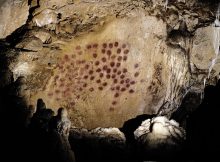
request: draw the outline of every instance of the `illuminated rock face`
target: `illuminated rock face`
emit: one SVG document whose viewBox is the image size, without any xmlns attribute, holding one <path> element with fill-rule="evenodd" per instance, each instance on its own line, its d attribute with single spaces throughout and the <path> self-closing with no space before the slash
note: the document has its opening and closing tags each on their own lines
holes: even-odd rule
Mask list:
<svg viewBox="0 0 220 162">
<path fill-rule="evenodd" d="M 118 19 L 114 19 L 110 21 L 105 25 L 99 27 L 96 31 L 88 33 L 64 43 L 59 53 L 57 53 L 57 62 L 55 66 L 52 70 L 52 75 L 48 76 L 48 80 L 43 89 L 32 94 L 30 98 L 31 104 L 34 104 L 38 98 L 43 98 L 48 107 L 57 108 L 62 107 L 66 107 L 69 112 L 70 118 L 75 126 L 90 128 L 101 127 L 121 127 L 125 121 L 138 115 L 144 113 L 153 114 L 157 113 L 162 104 L 167 92 L 167 84 L 165 84 L 169 77 L 169 68 L 167 65 L 167 58 L 165 45 L 160 48 L 159 44 L 165 44 L 165 42 L 160 40 L 156 36 L 166 35 L 165 24 L 153 17 L 136 16 Z"/>
</svg>

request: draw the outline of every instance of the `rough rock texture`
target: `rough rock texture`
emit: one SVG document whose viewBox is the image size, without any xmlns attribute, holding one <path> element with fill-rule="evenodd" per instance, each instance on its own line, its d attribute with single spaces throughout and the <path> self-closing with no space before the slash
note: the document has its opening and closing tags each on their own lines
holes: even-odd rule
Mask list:
<svg viewBox="0 0 220 162">
<path fill-rule="evenodd" d="M 169 120 L 165 117 L 163 116 L 159 116 L 161 117 L 156 117 L 152 119 L 149 119 L 143 122 L 142 123 L 140 127 L 136 130 L 135 129 L 134 135 L 136 139 L 138 142 L 138 148 L 148 156 L 157 157 L 161 158 L 164 157 L 172 157 L 178 156 L 174 154 L 176 153 L 180 153 L 181 149 L 183 149 L 183 144 L 186 137 L 184 129 L 181 128 L 177 122 L 173 120 Z"/>
<path fill-rule="evenodd" d="M 211 5 L 197 1 L 170 1 L 166 6 L 164 1 L 149 0 L 145 1 L 139 0 L 133 1 L 129 0 L 87 1 L 69 1 L 49 0 L 51 1 L 33 0 L 30 3 L 30 12 L 29 19 L 26 24 L 27 30 L 19 41 L 14 45 L 19 52 L 10 63 L 9 67 L 13 74 L 14 81 L 20 76 L 24 77 L 25 89 L 20 91 L 28 105 L 35 105 L 38 98 L 43 98 L 47 105 L 56 109 L 63 107 L 67 108 L 73 125 L 79 127 L 91 128 L 100 127 L 121 127 L 126 120 L 141 114 L 160 114 L 169 117 L 178 108 L 186 94 L 190 91 L 203 92 L 204 83 L 214 83 L 220 72 L 218 61 L 211 72 L 208 80 L 207 78 L 211 63 L 215 55 L 213 48 L 213 26 L 217 4 Z M 27 15 L 23 21 L 15 24 L 17 29 L 27 21 Z M 14 16 L 8 18 L 7 22 L 13 22 Z M 11 33 L 14 29 L 7 32 L 3 38 Z M 25 6 L 19 12 L 24 12 Z"/>
<path fill-rule="evenodd" d="M 17 29 L 24 25 L 25 25 L 29 15 L 29 10 L 28 1 L 26 0 L 1 0 L 0 5 L 0 39 L 1 39 L 5 38 L 11 34 Z"/>
</svg>

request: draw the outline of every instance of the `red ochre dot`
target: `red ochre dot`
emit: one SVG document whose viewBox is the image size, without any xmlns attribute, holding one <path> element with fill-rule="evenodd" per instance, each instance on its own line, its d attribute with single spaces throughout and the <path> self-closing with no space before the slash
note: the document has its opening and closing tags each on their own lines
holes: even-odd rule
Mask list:
<svg viewBox="0 0 220 162">
<path fill-rule="evenodd" d="M 117 62 L 116 67 L 120 67 L 121 65 L 121 63 L 118 63 Z"/>
<path fill-rule="evenodd" d="M 118 55 L 119 54 L 121 53 L 121 49 L 119 47 L 117 50 Z"/>
<path fill-rule="evenodd" d="M 112 78 L 115 78 L 117 76 L 114 74 L 112 74 Z"/>
<path fill-rule="evenodd" d="M 115 98 L 119 97 L 119 93 L 115 93 L 114 96 L 115 97 L 117 97 Z"/>
<path fill-rule="evenodd" d="M 125 91 L 127 89 L 123 87 L 122 89 L 121 87 L 121 91 Z"/>
<path fill-rule="evenodd" d="M 118 71 L 117 74 L 120 75 L 121 73 L 121 71 Z"/>
<path fill-rule="evenodd" d="M 122 56 L 120 56 L 116 59 L 119 61 L 121 61 L 122 60 Z"/>
<path fill-rule="evenodd" d="M 111 77 L 108 73 L 106 76 L 107 79 L 110 79 Z"/>
<path fill-rule="evenodd" d="M 102 77 L 105 75 L 102 73 L 100 73 L 99 76 Z"/>
<path fill-rule="evenodd" d="M 105 49 L 103 49 L 100 51 L 104 54 L 105 53 Z"/>
<path fill-rule="evenodd" d="M 117 71 L 116 67 L 114 70 L 113 68 L 113 72 L 116 73 Z"/>
<path fill-rule="evenodd" d="M 101 85 L 106 86 L 107 86 L 107 82 L 105 82 Z"/>
<path fill-rule="evenodd" d="M 87 87 L 87 83 L 85 83 L 84 82 L 83 87 Z"/>
<path fill-rule="evenodd" d="M 111 55 L 111 51 L 109 50 L 107 50 L 107 55 L 110 56 Z"/>
<path fill-rule="evenodd" d="M 95 52 L 93 55 L 94 58 L 97 58 L 97 54 Z"/>
<path fill-rule="evenodd" d="M 111 87 L 111 90 L 114 91 L 116 89 L 113 87 Z"/>
<path fill-rule="evenodd" d="M 134 91 L 135 90 L 131 89 L 130 88 L 129 93 L 134 93 Z"/>
<path fill-rule="evenodd" d="M 114 111 L 114 108 L 112 107 L 109 108 L 110 111 Z"/>
<path fill-rule="evenodd" d="M 124 52 L 124 54 L 128 54 L 129 52 L 129 50 L 127 48 Z"/>
<path fill-rule="evenodd" d="M 114 83 L 117 83 L 119 81 L 116 79 L 114 79 Z"/>
<path fill-rule="evenodd" d="M 112 72 L 111 71 L 111 69 L 109 68 L 105 71 L 108 73 Z"/>
<path fill-rule="evenodd" d="M 139 72 L 137 72 L 133 75 L 136 77 L 138 77 L 139 76 Z"/>
<path fill-rule="evenodd" d="M 95 82 L 100 83 L 101 83 L 101 80 L 99 79 Z"/>
<path fill-rule="evenodd" d="M 108 47 L 107 46 L 106 42 L 105 44 L 104 42 L 102 46 L 104 47 L 102 48 L 104 48 Z"/>
<path fill-rule="evenodd" d="M 97 66 L 101 63 L 98 61 L 96 61 L 95 64 Z"/>
<path fill-rule="evenodd" d="M 116 90 L 120 90 L 120 86 L 116 86 Z"/>
<path fill-rule="evenodd" d="M 94 88 L 90 88 L 89 90 L 90 92 L 94 91 Z"/>
<path fill-rule="evenodd" d="M 121 80 L 120 83 L 123 84 L 124 82 L 124 80 Z"/>
<path fill-rule="evenodd" d="M 60 93 L 60 90 L 55 90 L 55 92 L 56 94 Z"/>
<path fill-rule="evenodd" d="M 120 77 L 122 79 L 126 76 L 122 74 Z"/>
<path fill-rule="evenodd" d="M 79 90 L 80 91 L 84 90 L 80 87 Z"/>
<path fill-rule="evenodd" d="M 76 55 L 75 56 L 74 54 L 70 56 L 74 59 L 76 58 Z"/>
<path fill-rule="evenodd" d="M 107 70 L 108 68 L 107 64 L 106 66 L 105 64 L 103 67 L 103 70 Z"/>
<path fill-rule="evenodd" d="M 78 55 L 82 55 L 82 51 L 80 51 L 79 50 Z"/>
<path fill-rule="evenodd" d="M 115 55 L 112 55 L 111 58 L 112 59 L 114 60 L 116 57 Z"/>
<path fill-rule="evenodd" d="M 114 67 L 115 63 L 114 62 L 110 62 L 110 66 L 113 67 Z"/>
<path fill-rule="evenodd" d="M 87 45 L 87 47 L 86 45 L 87 49 L 91 49 L 91 45 Z"/>
<path fill-rule="evenodd" d="M 104 56 L 102 59 L 103 62 L 106 62 L 106 58 Z"/>
<path fill-rule="evenodd" d="M 90 80 L 94 80 L 94 78 L 96 77 L 92 76 L 91 75 Z"/>
<path fill-rule="evenodd" d="M 80 45 L 76 46 L 76 48 L 74 49 L 79 50 L 82 48 L 79 46 Z"/>
<path fill-rule="evenodd" d="M 88 77 L 88 75 L 86 75 L 85 74 L 84 79 L 87 79 Z"/>
<path fill-rule="evenodd" d="M 127 60 L 127 56 L 124 56 L 123 59 L 125 62 Z"/>
<path fill-rule="evenodd" d="M 130 86 L 130 84 L 126 84 L 126 87 L 129 88 Z"/>
<path fill-rule="evenodd" d="M 120 44 L 117 42 L 115 42 L 114 45 L 116 47 Z"/>
<path fill-rule="evenodd" d="M 129 83 L 130 81 L 130 79 L 126 79 L 126 83 Z"/>
<path fill-rule="evenodd" d="M 112 48 L 113 47 L 113 43 L 109 43 L 109 48 Z"/>
<path fill-rule="evenodd" d="M 122 48 L 126 48 L 126 44 L 124 44 L 123 43 Z"/>
<path fill-rule="evenodd" d="M 98 87 L 99 90 L 103 90 L 103 87 Z"/>
<path fill-rule="evenodd" d="M 136 63 L 134 66 L 134 68 L 138 68 L 139 66 L 140 65 Z"/>
<path fill-rule="evenodd" d="M 90 70 L 89 73 L 90 75 L 93 74 L 93 70 Z"/>
<path fill-rule="evenodd" d="M 126 73 L 127 71 L 127 69 L 125 68 L 123 68 L 123 73 Z"/>
<path fill-rule="evenodd" d="M 118 102 L 114 101 L 113 100 L 112 105 L 116 105 L 117 103 Z"/>
<path fill-rule="evenodd" d="M 95 71 L 97 72 L 101 72 L 101 69 L 99 68 Z"/>
<path fill-rule="evenodd" d="M 93 43 L 93 48 L 97 48 L 98 46 L 98 44 L 96 42 L 94 45 Z"/>
</svg>

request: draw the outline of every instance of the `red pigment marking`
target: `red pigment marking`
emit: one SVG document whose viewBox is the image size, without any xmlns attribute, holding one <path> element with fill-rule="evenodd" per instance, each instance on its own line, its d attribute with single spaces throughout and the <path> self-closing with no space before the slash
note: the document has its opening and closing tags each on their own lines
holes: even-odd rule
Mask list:
<svg viewBox="0 0 220 162">
<path fill-rule="evenodd" d="M 129 52 L 129 50 L 127 48 L 124 52 L 124 54 L 128 54 Z"/>
<path fill-rule="evenodd" d="M 116 67 L 114 70 L 113 68 L 113 72 L 116 73 L 117 71 Z"/>
<path fill-rule="evenodd" d="M 130 81 L 130 79 L 126 79 L 126 83 L 129 83 Z"/>
<path fill-rule="evenodd" d="M 89 69 L 89 65 L 87 63 L 85 66 L 85 69 Z"/>
<path fill-rule="evenodd" d="M 87 83 L 85 83 L 84 82 L 83 87 L 87 87 Z"/>
<path fill-rule="evenodd" d="M 90 70 L 89 73 L 90 75 L 93 74 L 93 70 Z"/>
<path fill-rule="evenodd" d="M 110 71 L 112 70 L 108 68 L 106 71 L 108 73 L 112 72 Z"/>
<path fill-rule="evenodd" d="M 99 79 L 95 82 L 100 83 L 101 83 L 101 80 Z"/>
<path fill-rule="evenodd" d="M 60 90 L 55 90 L 55 92 L 56 94 L 60 93 Z"/>
<path fill-rule="evenodd" d="M 102 78 L 104 75 L 105 74 L 101 73 L 98 75 Z"/>
<path fill-rule="evenodd" d="M 99 90 L 103 90 L 103 87 L 98 87 Z"/>
<path fill-rule="evenodd" d="M 110 79 L 111 77 L 108 73 L 106 76 L 107 79 Z"/>
<path fill-rule="evenodd" d="M 117 50 L 118 55 L 119 54 L 121 53 L 121 49 L 119 47 Z"/>
<path fill-rule="evenodd" d="M 51 92 L 52 93 L 48 93 L 48 95 L 49 97 L 53 96 L 53 93 Z"/>
<path fill-rule="evenodd" d="M 114 62 L 110 62 L 110 66 L 113 67 L 114 67 L 115 63 Z"/>
<path fill-rule="evenodd" d="M 110 56 L 111 55 L 111 51 L 109 50 L 107 50 L 107 55 Z"/>
<path fill-rule="evenodd" d="M 89 90 L 90 92 L 94 91 L 94 88 L 90 88 Z"/>
<path fill-rule="evenodd" d="M 138 68 L 139 66 L 140 65 L 136 63 L 134 66 L 134 68 Z"/>
<path fill-rule="evenodd" d="M 104 48 L 108 47 L 107 46 L 106 42 L 105 44 L 104 42 L 102 46 L 104 47 L 102 48 Z"/>
<path fill-rule="evenodd" d="M 135 90 L 131 89 L 130 88 L 129 93 L 134 93 L 134 91 Z"/>
<path fill-rule="evenodd" d="M 77 47 L 74 49 L 79 50 L 82 48 L 80 46 L 75 46 Z"/>
<path fill-rule="evenodd" d="M 93 55 L 94 58 L 97 58 L 97 54 L 95 52 Z"/>
<path fill-rule="evenodd" d="M 74 62 L 71 62 L 71 65 L 74 66 Z"/>
<path fill-rule="evenodd" d="M 92 76 L 91 75 L 90 80 L 94 80 L 94 78 L 96 77 Z"/>
<path fill-rule="evenodd" d="M 121 91 L 125 91 L 127 89 L 123 87 L 122 89 L 121 87 Z"/>
<path fill-rule="evenodd" d="M 88 75 L 86 75 L 85 74 L 84 79 L 87 79 L 88 77 Z"/>
<path fill-rule="evenodd" d="M 111 87 L 111 90 L 114 91 L 116 89 L 113 87 Z"/>
<path fill-rule="evenodd" d="M 136 77 L 138 77 L 139 76 L 139 72 L 137 72 L 133 75 Z"/>
<path fill-rule="evenodd" d="M 99 68 L 95 71 L 97 72 L 101 72 L 101 69 Z"/>
<path fill-rule="evenodd" d="M 105 53 L 105 49 L 103 49 L 100 51 L 104 54 Z"/>
<path fill-rule="evenodd" d="M 103 67 L 103 70 L 107 70 L 108 68 L 107 64 L 106 66 L 105 64 Z"/>
<path fill-rule="evenodd" d="M 121 73 L 121 71 L 118 71 L 117 74 L 120 75 Z"/>
<path fill-rule="evenodd" d="M 105 82 L 101 85 L 106 86 L 107 86 L 107 82 Z"/>
<path fill-rule="evenodd" d="M 118 63 L 117 62 L 116 67 L 120 67 L 121 65 L 121 63 Z"/>
<path fill-rule="evenodd" d="M 114 74 L 112 74 L 112 78 L 115 78 L 117 76 Z"/>
<path fill-rule="evenodd" d="M 117 83 L 117 79 L 114 79 L 114 83 L 116 84 Z"/>
<path fill-rule="evenodd" d="M 96 42 L 94 45 L 93 43 L 93 48 L 97 48 L 98 46 L 98 44 Z"/>
<path fill-rule="evenodd" d="M 120 86 L 116 86 L 116 90 L 120 90 Z"/>
<path fill-rule="evenodd" d="M 113 43 L 109 43 L 109 48 L 112 48 L 113 47 Z"/>
<path fill-rule="evenodd" d="M 80 91 L 84 90 L 80 87 L 79 90 Z"/>
<path fill-rule="evenodd" d="M 91 45 L 87 45 L 87 47 L 86 45 L 87 49 L 91 49 Z"/>
<path fill-rule="evenodd" d="M 116 47 L 120 44 L 117 42 L 115 42 L 114 45 Z"/>
<path fill-rule="evenodd" d="M 113 100 L 112 105 L 116 105 L 117 103 L 118 102 L 114 101 Z"/>
<path fill-rule="evenodd" d="M 66 69 L 70 69 L 71 68 L 69 64 L 66 68 Z"/>
<path fill-rule="evenodd" d="M 114 96 L 115 98 L 119 97 L 119 93 L 115 93 Z"/>
<path fill-rule="evenodd" d="M 120 77 L 122 79 L 126 76 L 122 74 Z"/>
<path fill-rule="evenodd" d="M 124 56 L 123 59 L 125 62 L 127 60 L 127 56 Z"/>
<path fill-rule="evenodd" d="M 101 63 L 98 61 L 96 61 L 95 64 L 97 66 Z"/>
<path fill-rule="evenodd" d="M 126 84 L 126 87 L 129 88 L 130 86 L 130 84 Z"/>
<path fill-rule="evenodd" d="M 122 48 L 126 48 L 126 44 L 124 44 L 123 43 Z"/>
<path fill-rule="evenodd" d="M 112 107 L 109 108 L 110 111 L 114 111 L 114 108 Z"/>
<path fill-rule="evenodd" d="M 83 65 L 86 61 L 85 60 L 81 60 L 81 62 Z"/>
<path fill-rule="evenodd" d="M 82 51 L 80 51 L 79 50 L 78 55 L 82 55 Z"/>
<path fill-rule="evenodd" d="M 122 60 L 122 56 L 120 56 L 116 59 L 119 61 L 121 61 Z"/>
<path fill-rule="evenodd" d="M 69 56 L 67 55 L 64 56 L 65 61 L 69 61 Z"/>
<path fill-rule="evenodd" d="M 103 62 L 106 62 L 106 58 L 104 56 L 102 59 Z"/>
<path fill-rule="evenodd" d="M 111 58 L 112 59 L 114 60 L 116 57 L 115 55 L 112 55 Z"/>
<path fill-rule="evenodd" d="M 124 82 L 124 80 L 121 80 L 120 83 L 123 84 Z"/>
<path fill-rule="evenodd" d="M 125 68 L 123 68 L 123 73 L 126 73 L 127 71 L 127 69 Z"/>
<path fill-rule="evenodd" d="M 74 59 L 76 58 L 76 55 L 73 54 L 71 57 Z"/>
</svg>

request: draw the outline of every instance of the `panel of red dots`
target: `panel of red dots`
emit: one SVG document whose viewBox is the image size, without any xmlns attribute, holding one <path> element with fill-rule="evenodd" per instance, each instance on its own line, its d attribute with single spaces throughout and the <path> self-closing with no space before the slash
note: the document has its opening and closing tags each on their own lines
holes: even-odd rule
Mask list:
<svg viewBox="0 0 220 162">
<path fill-rule="evenodd" d="M 130 53 L 128 44 L 116 41 L 114 42 L 105 42 L 100 44 L 96 43 L 93 43 L 82 46 L 83 45 L 76 45 L 73 50 L 73 53 L 64 55 L 59 61 L 57 67 L 57 71 L 56 75 L 52 79 L 52 84 L 50 90 L 47 95 L 58 102 L 63 101 L 68 102 L 73 108 L 83 93 L 96 93 L 101 91 L 110 90 L 113 95 L 111 103 L 110 111 L 113 111 L 118 102 L 118 98 L 124 93 L 128 93 L 128 95 L 133 95 L 135 92 L 134 87 L 140 74 L 138 70 L 139 64 L 137 63 L 131 66 L 133 67 L 132 72 L 131 72 L 124 66 L 126 63 Z"/>
</svg>

